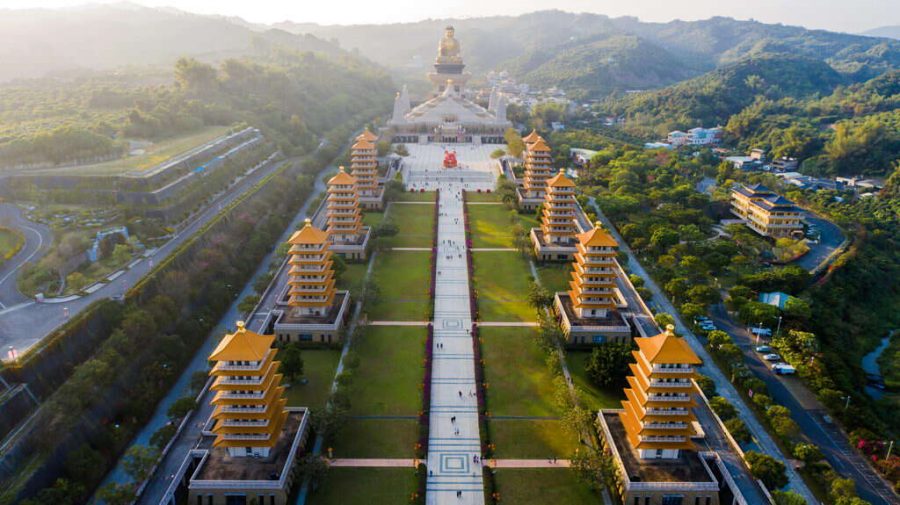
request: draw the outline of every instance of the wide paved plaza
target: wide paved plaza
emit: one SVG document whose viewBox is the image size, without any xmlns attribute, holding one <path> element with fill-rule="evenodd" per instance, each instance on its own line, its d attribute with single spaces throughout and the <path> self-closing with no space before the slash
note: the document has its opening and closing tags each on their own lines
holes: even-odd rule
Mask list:
<svg viewBox="0 0 900 505">
<path fill-rule="evenodd" d="M 452 184 L 459 190 L 481 191 L 492 190 L 500 168 L 499 163 L 490 156 L 499 146 L 495 145 L 435 144 L 406 144 L 409 154 L 403 161 L 403 178 L 408 189 L 413 190 L 424 189 L 430 191 Z M 458 168 L 443 169 L 442 164 L 446 150 L 455 151 L 459 164 Z"/>
</svg>

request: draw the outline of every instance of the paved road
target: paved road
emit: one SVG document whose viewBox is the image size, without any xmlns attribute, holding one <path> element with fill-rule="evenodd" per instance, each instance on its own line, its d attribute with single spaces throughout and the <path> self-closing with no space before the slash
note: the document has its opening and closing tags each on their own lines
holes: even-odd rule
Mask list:
<svg viewBox="0 0 900 505">
<path fill-rule="evenodd" d="M 711 310 L 711 317 L 717 326 L 731 335 L 735 342 L 745 355 L 745 361 L 754 373 L 765 382 L 770 395 L 776 402 L 788 408 L 795 422 L 799 425 L 801 432 L 820 448 L 828 461 L 840 474 L 853 479 L 856 483 L 859 496 L 874 505 L 886 505 L 900 502 L 900 497 L 893 493 L 891 489 L 850 445 L 844 435 L 834 426 L 824 422 L 822 416 L 826 414 L 824 407 L 816 401 L 813 394 L 807 391 L 803 402 L 795 396 L 791 389 L 806 389 L 797 377 L 778 376 L 771 372 L 766 362 L 754 350 L 756 340 L 745 327 L 737 325 L 729 316 L 722 304 L 718 304 Z"/>
<path fill-rule="evenodd" d="M 603 213 L 592 197 L 590 203 L 599 218 L 619 243 L 620 249 L 628 255 L 628 265 L 631 271 L 644 279 L 646 288 L 650 290 L 654 299 L 662 310 L 672 315 L 675 320 L 677 331 L 684 336 L 694 351 L 705 364 L 699 367 L 700 372 L 714 380 L 718 393 L 729 401 L 737 409 L 740 418 L 744 421 L 763 452 L 783 461 L 788 459 L 757 420 L 729 380 L 715 364 L 712 358 L 688 326 L 683 323 L 674 307 L 655 282 L 638 261 L 633 253 L 609 220 Z M 802 496 L 810 505 L 818 502 L 797 472 L 788 466 L 787 472 L 790 488 Z"/>
<path fill-rule="evenodd" d="M 0 208 L 0 224 L 20 231 L 25 239 L 25 243 L 20 251 L 9 260 L 0 265 L 0 310 L 25 302 L 30 300 L 17 290 L 16 285 L 17 274 L 20 268 L 27 263 L 37 261 L 47 253 L 52 242 L 52 231 L 45 225 L 29 221 L 23 214 L 20 208 L 10 203 L 1 203 Z"/>
<path fill-rule="evenodd" d="M 807 216 L 805 220 L 810 224 L 817 227 L 821 235 L 818 244 L 810 244 L 810 251 L 792 264 L 800 266 L 808 271 L 812 271 L 830 255 L 843 242 L 845 238 L 840 228 L 829 220 L 816 216 L 809 211 L 805 211 Z"/>
<path fill-rule="evenodd" d="M 0 349 L 5 349 L 9 346 L 13 346 L 21 353 L 39 342 L 71 317 L 92 303 L 98 300 L 122 295 L 148 273 L 156 262 L 166 257 L 229 204 L 245 193 L 248 189 L 273 172 L 287 161 L 276 161 L 263 166 L 219 196 L 187 225 L 182 228 L 170 241 L 158 248 L 152 257 L 142 260 L 136 265 L 98 291 L 70 302 L 59 304 L 39 303 L 29 300 L 0 309 Z M 68 309 L 68 316 L 64 313 Z"/>
</svg>

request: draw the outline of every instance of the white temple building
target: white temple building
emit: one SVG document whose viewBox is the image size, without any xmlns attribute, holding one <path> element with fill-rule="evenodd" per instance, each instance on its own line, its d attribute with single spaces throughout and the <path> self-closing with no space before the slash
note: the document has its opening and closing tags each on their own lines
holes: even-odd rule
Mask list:
<svg viewBox="0 0 900 505">
<path fill-rule="evenodd" d="M 440 42 L 434 69 L 428 76 L 434 86 L 432 98 L 412 108 L 406 86 L 396 95 L 392 117 L 387 123 L 393 142 L 410 144 L 439 143 L 504 144 L 503 132 L 512 125 L 506 116 L 506 98 L 496 90 L 492 91 L 489 106 L 487 110 L 468 98 L 465 87 L 470 74 L 464 72 L 464 66 L 459 51 L 459 44 L 454 37 L 454 27 L 447 27 L 444 37 Z"/>
</svg>

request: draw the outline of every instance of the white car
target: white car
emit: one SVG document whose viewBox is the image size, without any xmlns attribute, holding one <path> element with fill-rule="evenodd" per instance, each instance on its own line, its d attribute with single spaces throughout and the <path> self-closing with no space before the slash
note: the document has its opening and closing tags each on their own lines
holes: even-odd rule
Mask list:
<svg viewBox="0 0 900 505">
<path fill-rule="evenodd" d="M 761 353 L 771 353 L 772 349 L 770 346 L 766 345 L 760 345 L 755 348 L 756 352 Z"/>
<path fill-rule="evenodd" d="M 780 355 L 774 353 L 770 353 L 763 356 L 765 360 L 773 362 L 777 362 L 781 360 L 781 359 Z"/>
</svg>

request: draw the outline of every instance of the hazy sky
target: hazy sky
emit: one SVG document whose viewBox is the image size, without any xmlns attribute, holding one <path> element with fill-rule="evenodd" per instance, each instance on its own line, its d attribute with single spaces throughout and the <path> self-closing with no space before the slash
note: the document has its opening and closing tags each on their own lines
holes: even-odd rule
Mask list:
<svg viewBox="0 0 900 505">
<path fill-rule="evenodd" d="M 744 19 L 754 19 L 769 23 L 780 23 L 840 31 L 855 32 L 886 25 L 900 25 L 900 0 L 588 0 L 134 0 L 134 3 L 157 7 L 169 6 L 192 12 L 238 16 L 250 21 L 268 23 L 286 20 L 332 24 L 382 23 L 416 21 L 427 18 L 464 17 L 504 14 L 512 15 L 553 8 L 574 12 L 592 12 L 614 16 L 635 16 L 646 21 L 667 21 L 673 19 L 695 20 L 718 15 Z M 0 0 L 0 8 L 69 7 L 84 4 L 86 0 Z M 111 3 L 111 0 L 98 0 L 90 3 Z"/>
</svg>

